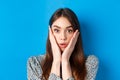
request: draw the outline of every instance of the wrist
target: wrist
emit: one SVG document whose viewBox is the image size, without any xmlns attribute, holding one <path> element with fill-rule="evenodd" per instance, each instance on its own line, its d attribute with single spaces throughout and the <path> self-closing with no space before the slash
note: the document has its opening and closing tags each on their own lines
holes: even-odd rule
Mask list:
<svg viewBox="0 0 120 80">
<path fill-rule="evenodd" d="M 59 59 L 53 59 L 53 63 L 56 64 L 60 64 L 61 60 Z"/>
<path fill-rule="evenodd" d="M 51 71 L 51 73 L 57 74 L 55 75 L 60 76 L 60 61 L 53 61 Z"/>
<path fill-rule="evenodd" d="M 69 60 L 64 58 L 63 60 L 62 58 L 62 63 L 69 63 Z"/>
<path fill-rule="evenodd" d="M 63 60 L 62 63 L 62 72 L 63 80 L 68 80 L 66 79 L 70 80 L 67 78 L 69 78 L 73 75 L 72 74 L 70 63 L 68 60 Z"/>
<path fill-rule="evenodd" d="M 69 62 L 70 57 L 69 56 L 69 55 L 64 56 L 63 54 L 62 57 L 62 61 L 67 62 Z"/>
<path fill-rule="evenodd" d="M 67 67 L 65 68 L 70 67 L 70 62 L 68 61 L 62 61 L 62 67 Z"/>
</svg>

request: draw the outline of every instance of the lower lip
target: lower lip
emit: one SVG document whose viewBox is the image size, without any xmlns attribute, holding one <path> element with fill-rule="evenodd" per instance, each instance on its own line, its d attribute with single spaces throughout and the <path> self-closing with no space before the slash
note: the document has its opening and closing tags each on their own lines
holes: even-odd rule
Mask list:
<svg viewBox="0 0 120 80">
<path fill-rule="evenodd" d="M 62 48 L 66 48 L 67 45 L 65 44 L 60 44 L 59 46 Z"/>
</svg>

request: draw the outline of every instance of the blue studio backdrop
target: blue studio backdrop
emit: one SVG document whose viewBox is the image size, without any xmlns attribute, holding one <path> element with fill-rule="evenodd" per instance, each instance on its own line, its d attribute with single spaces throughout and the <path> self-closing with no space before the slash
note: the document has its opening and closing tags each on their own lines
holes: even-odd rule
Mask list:
<svg viewBox="0 0 120 80">
<path fill-rule="evenodd" d="M 81 26 L 81 31 L 84 51 L 86 55 L 94 54 L 95 55 L 99 58 L 99 67 L 98 72 L 96 78 L 96 80 L 117 80 L 120 76 L 120 58 L 120 46 L 119 48 L 120 42 L 120 11 L 120 1 L 118 0 L 66 0 L 0 0 L 0 80 L 27 80 L 26 66 L 27 60 L 30 56 L 43 54 L 45 53 L 46 45 L 46 41 L 48 34 L 48 23 L 49 19 L 54 11 L 59 8 L 63 7 L 67 7 L 72 9 L 77 15 L 79 19 Z"/>
</svg>

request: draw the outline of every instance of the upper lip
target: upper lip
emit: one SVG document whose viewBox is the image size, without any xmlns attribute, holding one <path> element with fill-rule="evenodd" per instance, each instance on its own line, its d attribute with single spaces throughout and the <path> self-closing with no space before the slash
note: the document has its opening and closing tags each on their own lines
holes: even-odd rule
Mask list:
<svg viewBox="0 0 120 80">
<path fill-rule="evenodd" d="M 58 43 L 61 45 L 67 45 L 67 43 Z"/>
<path fill-rule="evenodd" d="M 66 47 L 67 45 L 67 43 L 60 43 L 59 46 L 62 47 Z"/>
</svg>

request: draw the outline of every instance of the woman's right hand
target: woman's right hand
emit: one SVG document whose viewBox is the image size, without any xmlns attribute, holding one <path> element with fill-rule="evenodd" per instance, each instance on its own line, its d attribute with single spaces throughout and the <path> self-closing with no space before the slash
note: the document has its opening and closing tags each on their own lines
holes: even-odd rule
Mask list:
<svg viewBox="0 0 120 80">
<path fill-rule="evenodd" d="M 51 73 L 57 74 L 55 75 L 60 76 L 60 67 L 61 57 L 61 53 L 56 41 L 56 40 L 50 27 L 49 28 L 49 38 L 51 45 L 53 57 L 53 61 L 51 71 Z"/>
<path fill-rule="evenodd" d="M 56 40 L 53 33 L 51 28 L 49 26 L 49 38 L 51 45 L 53 56 L 53 61 L 61 61 L 61 52 L 58 45 L 57 44 Z"/>
</svg>

